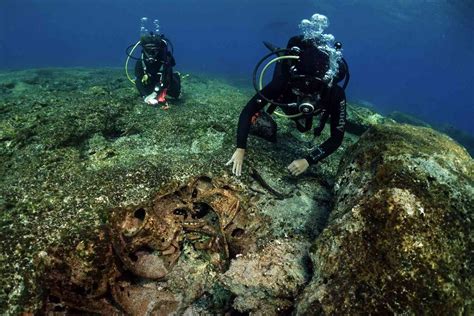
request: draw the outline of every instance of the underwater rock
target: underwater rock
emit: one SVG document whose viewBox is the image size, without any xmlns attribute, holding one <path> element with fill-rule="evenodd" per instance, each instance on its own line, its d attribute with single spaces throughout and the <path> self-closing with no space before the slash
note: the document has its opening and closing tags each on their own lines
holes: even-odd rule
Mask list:
<svg viewBox="0 0 474 316">
<path fill-rule="evenodd" d="M 112 295 L 114 299 L 120 306 L 125 313 L 129 315 L 168 315 L 174 313 L 178 308 L 179 302 L 176 296 L 164 290 L 160 289 L 159 285 L 155 283 L 137 284 L 131 284 L 126 281 L 119 281 L 116 286 L 112 287 Z"/>
<path fill-rule="evenodd" d="M 307 260 L 308 241 L 300 240 L 276 239 L 268 244 L 260 251 L 239 257 L 233 260 L 229 269 L 222 275 L 221 280 L 230 291 L 237 296 L 233 304 L 234 308 L 241 312 L 250 312 L 256 315 L 273 315 L 282 314 L 291 310 L 294 299 L 309 279 L 309 274 Z"/>
<path fill-rule="evenodd" d="M 439 131 L 449 136 L 460 144 L 466 148 L 466 150 L 470 153 L 471 157 L 474 157 L 474 135 L 470 134 L 458 129 L 451 125 L 447 124 L 442 124 L 444 125 L 438 125 L 434 126 L 434 129 Z"/>
<path fill-rule="evenodd" d="M 194 140 L 191 145 L 191 153 L 198 154 L 208 152 L 212 153 L 222 148 L 224 141 L 225 133 L 217 131 L 213 128 L 209 128 L 204 135 Z"/>
<path fill-rule="evenodd" d="M 373 127 L 361 137 L 359 141 L 347 151 L 341 163 L 335 187 L 336 201 L 327 226 L 311 248 L 311 257 L 314 267 L 314 277 L 297 304 L 297 315 L 321 314 L 472 314 L 473 270 L 472 206 L 474 202 L 474 163 L 468 153 L 449 138 L 430 129 L 405 125 L 379 125 Z"/>
<path fill-rule="evenodd" d="M 10 91 L 11 90 L 15 88 L 16 84 L 15 82 L 3 82 L 5 83 L 0 83 L 0 93 L 9 93 Z"/>
<path fill-rule="evenodd" d="M 417 126 L 430 127 L 449 136 L 455 140 L 467 149 L 471 156 L 474 156 L 474 136 L 470 135 L 470 134 L 458 129 L 451 125 L 447 124 L 439 125 L 441 124 L 433 124 L 431 125 L 418 118 L 413 115 L 408 114 L 397 111 L 394 111 L 388 115 L 388 118 L 392 119 L 399 123 L 409 124 Z"/>
<path fill-rule="evenodd" d="M 44 300 L 43 307 L 44 313 L 62 313 L 78 311 L 95 313 L 96 312 L 115 314 L 119 312 L 105 297 L 111 281 L 121 275 L 114 262 L 109 237 L 105 231 L 101 231 L 96 238 L 83 242 L 78 243 L 74 249 L 67 250 L 62 247 L 53 248 L 46 252 L 38 253 L 37 263 L 46 273 L 42 276 L 43 294 Z"/>
<path fill-rule="evenodd" d="M 359 106 L 352 104 L 348 104 L 347 111 L 347 116 L 346 131 L 353 134 L 358 135 L 362 134 L 370 127 L 374 125 L 379 124 L 393 122 L 391 119 L 386 118 L 372 110 L 366 107 Z"/>
<path fill-rule="evenodd" d="M 429 124 L 414 116 L 409 114 L 398 111 L 393 111 L 386 117 L 390 118 L 399 123 L 406 124 L 408 124 L 416 126 L 427 127 L 431 127 Z"/>
<path fill-rule="evenodd" d="M 281 191 L 288 196 L 284 198 L 275 197 L 271 199 L 267 196 L 257 201 L 256 205 L 260 210 L 262 214 L 268 217 L 268 224 L 271 229 L 271 234 L 277 238 L 283 238 L 297 236 L 306 236 L 312 239 L 319 234 L 326 223 L 327 218 L 330 211 L 332 196 L 330 190 L 323 185 L 317 185 L 322 176 L 308 173 L 307 177 L 298 181 L 297 185 L 291 186 L 287 185 L 279 188 L 283 184 L 273 180 L 278 180 L 271 176 L 271 170 L 267 170 L 263 167 L 259 172 L 263 176 L 271 181 L 268 185 Z M 257 191 L 258 187 L 253 189 Z"/>
<path fill-rule="evenodd" d="M 333 187 L 340 158 L 359 137 L 347 132 L 342 145 L 335 153 L 297 178 L 288 175 L 286 165 L 329 137 L 330 131 L 326 128 L 319 139 L 314 140 L 312 133 L 295 133 L 294 122 L 276 117 L 279 127 L 277 145 L 251 135 L 242 177 L 230 176 L 231 168 L 225 165 L 235 147 L 235 130 L 240 111 L 254 91 L 238 89 L 218 79 L 193 75 L 186 78 L 186 90 L 181 100 L 170 100 L 171 108 L 167 111 L 144 104 L 133 86 L 126 81 L 121 70 L 68 69 L 64 70 L 28 71 L 0 74 L 0 82 L 16 82 L 15 88 L 6 91 L 0 90 L 0 112 L 3 124 L 0 129 L 0 180 L 0 314 L 40 313 L 45 310 L 72 313 L 101 311 L 111 315 L 116 309 L 123 313 L 140 314 L 142 304 L 162 304 L 168 313 L 222 314 L 234 312 L 232 305 L 256 313 L 290 312 L 302 281 L 290 281 L 291 295 L 283 295 L 275 289 L 260 306 L 240 293 L 234 303 L 235 294 L 222 284 L 220 276 L 225 273 L 233 259 L 262 258 L 261 250 L 277 248 L 273 253 L 296 253 L 287 261 L 296 269 L 303 269 L 297 258 L 304 257 L 309 245 L 307 241 L 316 238 L 324 228 L 333 205 Z M 283 289 L 266 278 L 262 287 Z M 33 86 L 24 82 L 39 76 L 41 80 Z M 276 240 L 293 245 L 276 248 Z M 42 309 L 40 300 L 45 296 L 49 306 Z M 130 302 L 127 292 L 141 298 Z M 34 259 L 38 253 L 42 263 L 35 266 Z M 193 196 L 197 185 L 204 194 Z M 274 301 L 281 311 L 270 306 Z M 44 287 L 37 279 L 46 281 Z"/>
</svg>

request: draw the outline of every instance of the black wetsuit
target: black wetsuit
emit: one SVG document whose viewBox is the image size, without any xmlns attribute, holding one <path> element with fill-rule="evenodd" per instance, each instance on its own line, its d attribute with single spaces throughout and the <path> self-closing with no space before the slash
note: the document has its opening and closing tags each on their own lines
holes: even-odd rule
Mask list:
<svg viewBox="0 0 474 316">
<path fill-rule="evenodd" d="M 174 98 L 179 98 L 181 90 L 179 73 L 173 73 L 173 68 L 176 64 L 175 60 L 171 53 L 167 51 L 164 58 L 160 58 L 156 61 L 152 63 L 148 63 L 142 54 L 142 58 L 138 60 L 135 66 L 135 75 L 136 79 L 135 84 L 141 96 L 145 97 L 154 92 L 162 91 L 163 89 L 167 89 L 167 94 Z M 148 77 L 146 81 L 142 80 L 145 74 L 146 73 Z M 158 91 L 154 90 L 158 87 Z"/>
<path fill-rule="evenodd" d="M 331 135 L 329 139 L 311 151 L 309 155 L 305 157 L 309 164 L 314 164 L 318 162 L 331 154 L 341 145 L 345 131 L 346 119 L 346 100 L 344 90 L 339 86 L 335 84 L 331 87 L 322 90 L 320 103 L 322 110 L 319 124 L 315 131 L 315 135 L 319 136 L 325 125 L 328 120 L 330 121 L 331 131 Z M 272 81 L 262 89 L 262 94 L 268 99 L 276 100 L 281 103 L 286 103 L 295 102 L 297 97 L 292 90 L 292 81 L 289 70 L 290 66 L 288 62 L 279 62 L 275 69 Z M 247 104 L 242 111 L 239 119 L 237 135 L 237 147 L 245 149 L 247 146 L 247 140 L 254 115 L 263 109 L 267 103 L 257 93 Z M 311 129 L 312 125 L 313 115 L 300 117 L 294 120 L 299 131 L 305 132 Z M 296 46 L 303 49 L 308 48 L 312 45 L 309 41 L 304 41 L 301 36 L 295 36 L 290 39 L 286 48 L 291 48 Z M 283 109 L 287 115 L 296 113 Z M 302 73 L 306 71 L 301 67 L 297 70 Z"/>
</svg>

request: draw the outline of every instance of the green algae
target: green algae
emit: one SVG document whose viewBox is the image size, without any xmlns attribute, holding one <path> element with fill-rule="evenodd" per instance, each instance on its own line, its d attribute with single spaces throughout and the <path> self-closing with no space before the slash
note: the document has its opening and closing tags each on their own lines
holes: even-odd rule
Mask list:
<svg viewBox="0 0 474 316">
<path fill-rule="evenodd" d="M 473 249 L 472 230 L 472 216 L 474 173 L 474 164 L 468 153 L 448 137 L 430 129 L 396 124 L 374 126 L 360 138 L 359 142 L 350 148 L 342 160 L 338 175 L 335 206 L 330 216 L 328 228 L 321 234 L 311 249 L 315 270 L 314 283 L 308 287 L 301 312 L 314 308 L 326 313 L 361 314 L 365 313 L 386 314 L 419 314 L 428 313 L 451 314 L 472 313 L 472 258 L 469 253 Z"/>
<path fill-rule="evenodd" d="M 346 131 L 353 134 L 357 135 L 361 135 L 368 129 L 372 126 L 379 124 L 393 123 L 394 121 L 381 115 L 373 110 L 355 103 L 348 103 L 347 108 L 347 116 L 348 120 L 346 126 Z"/>
<path fill-rule="evenodd" d="M 166 188 L 181 184 L 189 178 L 202 174 L 222 176 L 239 185 L 258 186 L 249 175 L 250 166 L 257 169 L 271 186 L 281 191 L 294 193 L 293 200 L 300 202 L 297 207 L 288 201 L 279 202 L 271 199 L 270 195 L 257 193 L 249 197 L 257 200 L 256 209 L 270 221 L 270 238 L 302 235 L 312 238 L 318 236 L 332 207 L 332 189 L 340 158 L 359 137 L 347 133 L 343 144 L 333 155 L 298 179 L 290 176 L 285 168 L 293 160 L 305 156 L 314 144 L 312 135 L 295 133 L 293 122 L 277 118 L 279 127 L 278 144 L 272 144 L 250 136 L 243 176 L 239 179 L 229 177 L 230 168 L 223 166 L 234 151 L 236 122 L 242 107 L 253 93 L 250 89 L 236 88 L 219 79 L 195 75 L 183 79 L 183 99 L 170 101 L 171 109 L 166 111 L 145 104 L 119 69 L 39 69 L 25 71 L 0 73 L 0 174 L 2 181 L 0 193 L 0 313 L 17 313 L 36 310 L 40 306 L 41 289 L 37 281 L 42 269 L 37 264 L 39 255 L 58 245 L 67 249 L 96 236 L 113 208 L 141 204 Z M 365 131 L 369 126 L 387 123 L 375 113 L 360 109 L 358 118 L 350 119 L 356 131 Z M 387 169 L 374 160 L 373 169 L 382 188 L 387 180 L 403 183 L 409 180 L 403 173 Z M 216 306 L 228 305 L 232 295 L 217 284 L 211 294 Z M 422 157 L 402 140 L 411 135 L 400 133 L 400 152 L 409 152 L 414 159 Z M 434 140 L 414 137 L 410 141 L 416 146 L 424 146 Z M 378 145 L 364 150 L 376 152 L 386 148 Z M 328 127 L 317 142 L 330 136 Z M 361 151 L 360 161 L 370 156 Z M 204 298 L 201 305 L 212 304 Z M 432 194 L 444 194 L 442 189 Z"/>
<path fill-rule="evenodd" d="M 474 138 L 473 136 L 450 125 L 446 124 L 429 124 L 413 115 L 396 111 L 389 114 L 388 117 L 394 120 L 399 123 L 431 128 L 436 130 L 449 136 L 467 149 L 471 156 L 474 156 Z"/>
<path fill-rule="evenodd" d="M 232 138 L 227 136 L 227 146 L 219 145 L 195 154 L 190 151 L 195 134 L 205 135 L 210 127 L 233 134 L 235 117 L 238 113 L 238 107 L 229 108 L 229 103 L 217 96 L 193 97 L 194 91 L 201 93 L 202 80 L 194 79 L 187 82 L 187 98 L 172 105 L 171 110 L 167 111 L 144 105 L 132 86 L 122 78 L 122 74 L 115 70 L 100 71 L 79 69 L 75 70 L 56 70 L 52 69 L 3 74 L 3 78 L 19 83 L 7 92 L 1 100 L 2 120 L 0 138 L 2 142 L 0 151 L 3 161 L 0 172 L 2 178 L 1 241 L 2 254 L 0 265 L 1 282 L 0 305 L 10 311 L 22 311 L 36 291 L 33 257 L 53 245 L 68 242 L 71 246 L 105 222 L 107 210 L 115 206 L 132 204 L 145 200 L 170 183 L 201 173 L 209 173 L 224 169 L 222 159 L 232 154 Z M 220 88 L 220 94 L 228 90 L 230 95 L 237 93 L 228 86 L 215 82 Z M 229 124 L 222 124 L 209 115 L 210 108 L 217 116 L 228 120 Z M 247 95 L 239 94 L 241 104 L 246 101 Z"/>
<path fill-rule="evenodd" d="M 39 69 L 0 74 L 2 86 L 0 103 L 1 125 L 0 131 L 1 179 L 0 222 L 1 246 L 0 269 L 0 312 L 34 311 L 39 305 L 38 296 L 41 291 L 36 282 L 41 271 L 35 266 L 35 259 L 39 254 L 56 245 L 72 247 L 84 239 L 91 238 L 106 221 L 109 210 L 115 207 L 140 204 L 165 188 L 201 174 L 229 176 L 230 168 L 223 166 L 233 153 L 237 119 L 242 107 L 254 92 L 235 88 L 218 79 L 192 75 L 183 80 L 183 99 L 170 101 L 171 109 L 167 111 L 144 104 L 133 86 L 125 80 L 122 71 L 113 69 Z M 293 127 L 290 122 L 280 121 L 280 143 L 276 145 L 250 137 L 247 160 L 252 167 L 266 171 L 266 177 L 278 180 L 279 186 L 296 188 L 294 178 L 288 176 L 286 166 L 295 158 L 295 152 L 304 155 L 308 137 L 296 138 L 290 132 Z M 329 158 L 327 168 L 316 169 L 328 176 L 334 176 L 337 163 Z M 290 226 L 286 230 L 275 227 L 275 235 L 302 231 L 301 227 Z M 283 208 L 270 214 L 275 219 L 288 217 L 288 210 Z M 246 166 L 240 183 L 253 182 Z M 311 192 L 319 189 L 319 182 L 304 189 Z M 331 199 L 326 193 L 319 193 L 322 199 Z M 338 152 L 333 159 L 338 159 L 343 152 Z M 348 136 L 349 144 L 354 141 Z"/>
</svg>

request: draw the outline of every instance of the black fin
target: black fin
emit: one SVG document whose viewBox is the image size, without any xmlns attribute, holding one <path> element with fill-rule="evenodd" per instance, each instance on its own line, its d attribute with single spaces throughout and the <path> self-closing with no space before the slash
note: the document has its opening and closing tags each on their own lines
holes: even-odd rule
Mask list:
<svg viewBox="0 0 474 316">
<path fill-rule="evenodd" d="M 268 49 L 272 52 L 274 52 L 279 50 L 282 49 L 268 42 L 264 41 L 263 42 L 263 43 L 267 49 Z M 283 56 L 283 53 L 277 53 L 277 56 Z"/>
<path fill-rule="evenodd" d="M 268 42 L 264 41 L 263 42 L 263 43 L 267 49 L 268 49 L 272 52 L 274 52 L 279 49 L 279 48 L 272 44 Z"/>
</svg>

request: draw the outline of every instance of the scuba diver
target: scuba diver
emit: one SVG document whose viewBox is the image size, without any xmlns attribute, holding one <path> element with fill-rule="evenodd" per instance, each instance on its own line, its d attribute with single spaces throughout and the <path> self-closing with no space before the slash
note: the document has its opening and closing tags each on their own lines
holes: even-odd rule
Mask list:
<svg viewBox="0 0 474 316">
<path fill-rule="evenodd" d="M 173 47 L 171 42 L 164 35 L 159 33 L 159 24 L 158 20 L 154 20 L 155 28 L 155 32 L 148 32 L 145 26 L 147 18 L 141 18 L 141 39 L 134 46 L 130 45 L 127 49 L 128 56 L 125 68 L 130 81 L 132 81 L 143 98 L 145 103 L 152 105 L 161 104 L 163 109 L 168 109 L 168 104 L 166 98 L 168 95 L 176 99 L 180 97 L 181 89 L 180 74 L 177 72 L 173 72 L 173 68 L 176 64 L 173 54 Z M 136 59 L 135 70 L 135 80 L 131 79 L 128 74 L 128 62 L 129 58 Z M 132 56 L 133 52 L 139 44 L 142 48 L 140 58 L 136 58 Z M 129 54 L 128 50 L 133 46 L 133 48 Z"/>
<path fill-rule="evenodd" d="M 334 37 L 329 34 L 322 34 L 323 29 L 328 25 L 326 16 L 314 14 L 311 21 L 304 19 L 300 25 L 303 29 L 304 35 L 292 37 L 288 42 L 286 49 L 278 49 L 265 42 L 263 43 L 272 51 L 260 61 L 255 68 L 253 76 L 254 86 L 257 92 L 250 100 L 241 112 L 238 123 L 237 136 L 237 148 L 227 164 L 233 164 L 232 171 L 237 176 L 241 175 L 242 167 L 249 133 L 263 138 L 272 142 L 276 142 L 276 123 L 270 115 L 274 114 L 291 119 L 295 122 L 297 129 L 301 132 L 308 132 L 312 127 L 314 117 L 320 114 L 319 123 L 314 129 L 314 137 L 319 136 L 324 128 L 327 121 L 330 120 L 330 138 L 320 145 L 312 149 L 307 156 L 293 161 L 287 168 L 292 175 L 297 176 L 306 171 L 309 166 L 317 163 L 330 155 L 341 145 L 345 131 L 346 119 L 346 99 L 344 90 L 348 84 L 349 78 L 348 65 L 342 57 L 340 50 L 342 46 L 339 42 L 332 44 Z M 262 82 L 265 71 L 272 63 L 276 64 L 271 82 L 262 89 Z M 266 59 L 273 55 L 277 56 L 264 67 L 260 76 L 259 85 L 257 85 L 257 73 L 258 69 Z M 336 84 L 345 78 L 343 88 Z M 262 111 L 267 104 L 271 104 L 266 111 Z M 283 113 L 275 112 L 277 106 Z"/>
</svg>

